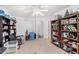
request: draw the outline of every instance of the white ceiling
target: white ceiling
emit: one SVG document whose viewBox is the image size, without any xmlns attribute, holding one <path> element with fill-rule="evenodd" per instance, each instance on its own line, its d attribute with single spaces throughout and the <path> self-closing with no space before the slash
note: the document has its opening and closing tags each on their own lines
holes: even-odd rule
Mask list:
<svg viewBox="0 0 79 59">
<path fill-rule="evenodd" d="M 69 5 L 0 5 L 0 10 L 1 8 L 4 9 L 9 13 L 14 16 L 23 17 L 30 17 L 31 16 L 32 18 L 32 12 L 25 12 L 29 10 L 33 11 L 33 8 L 40 8 L 41 6 L 41 9 L 45 9 L 49 11 L 47 12 L 43 12 L 47 18 L 47 16 L 50 16 L 56 12 L 57 12 L 64 9 L 65 8 L 69 7 Z"/>
</svg>

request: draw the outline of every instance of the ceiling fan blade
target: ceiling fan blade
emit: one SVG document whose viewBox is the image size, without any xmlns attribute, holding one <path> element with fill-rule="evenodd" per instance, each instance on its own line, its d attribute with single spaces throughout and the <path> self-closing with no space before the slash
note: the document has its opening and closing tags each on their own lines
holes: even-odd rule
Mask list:
<svg viewBox="0 0 79 59">
<path fill-rule="evenodd" d="M 33 13 L 32 16 L 36 16 L 41 15 L 39 16 L 44 16 L 44 14 L 40 12 L 36 13 Z"/>
<path fill-rule="evenodd" d="M 47 9 L 52 5 L 41 5 L 41 8 Z"/>
<path fill-rule="evenodd" d="M 32 16 L 35 16 L 35 13 L 33 13 Z"/>
<path fill-rule="evenodd" d="M 45 10 L 41 10 L 39 11 L 48 12 L 48 10 L 43 9 Z"/>
<path fill-rule="evenodd" d="M 44 16 L 44 14 L 40 12 L 39 11 L 39 15 Z"/>
<path fill-rule="evenodd" d="M 27 13 L 34 12 L 31 10 L 26 10 L 23 12 Z"/>
</svg>

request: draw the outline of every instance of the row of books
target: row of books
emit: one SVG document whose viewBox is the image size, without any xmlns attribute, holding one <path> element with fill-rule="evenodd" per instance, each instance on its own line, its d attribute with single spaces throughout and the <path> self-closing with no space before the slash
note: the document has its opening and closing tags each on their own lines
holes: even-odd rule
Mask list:
<svg viewBox="0 0 79 59">
<path fill-rule="evenodd" d="M 76 53 L 76 47 L 77 49 L 76 42 L 68 41 L 66 39 L 62 40 L 66 42 L 63 43 L 63 49 L 70 53 Z"/>
<path fill-rule="evenodd" d="M 3 24 L 14 25 L 15 25 L 15 22 L 14 21 L 10 21 L 10 23 L 4 20 L 2 22 Z"/>
<path fill-rule="evenodd" d="M 4 26 L 3 29 L 4 30 L 8 30 L 9 28 L 8 26 Z M 14 26 L 10 26 L 10 30 L 11 29 L 16 29 L 16 27 Z"/>
<path fill-rule="evenodd" d="M 53 33 L 52 34 L 56 36 L 59 36 L 59 32 L 53 31 Z"/>
<path fill-rule="evenodd" d="M 9 33 L 5 31 L 2 33 L 4 38 L 6 36 L 9 35 Z M 16 31 L 14 30 L 10 30 L 10 34 L 14 33 Z"/>
<path fill-rule="evenodd" d="M 62 32 L 62 35 L 61 36 L 66 38 L 70 38 L 75 39 L 77 38 L 77 34 L 76 33 L 74 34 L 75 33 L 66 32 Z"/>
<path fill-rule="evenodd" d="M 77 20 L 76 16 L 75 18 L 66 19 L 61 21 L 61 24 L 65 24 L 76 23 L 77 22 L 76 18 Z"/>
<path fill-rule="evenodd" d="M 58 41 L 58 38 L 54 36 L 52 37 L 54 41 Z"/>
<path fill-rule="evenodd" d="M 74 26 L 76 25 L 64 25 L 63 27 L 62 25 L 62 30 L 74 31 L 77 31 L 76 27 Z"/>
<path fill-rule="evenodd" d="M 56 24 L 52 24 L 53 31 L 54 30 L 58 30 L 58 25 Z"/>
</svg>

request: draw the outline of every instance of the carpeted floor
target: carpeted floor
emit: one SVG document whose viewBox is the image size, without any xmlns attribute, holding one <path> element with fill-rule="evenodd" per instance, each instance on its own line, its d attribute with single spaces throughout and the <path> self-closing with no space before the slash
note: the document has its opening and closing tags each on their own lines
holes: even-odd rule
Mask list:
<svg viewBox="0 0 79 59">
<path fill-rule="evenodd" d="M 22 46 L 21 44 L 21 48 L 18 50 L 17 50 L 16 54 L 68 54 L 66 52 L 55 46 L 50 42 L 49 43 L 49 39 L 34 39 L 36 40 L 26 41 Z"/>
</svg>

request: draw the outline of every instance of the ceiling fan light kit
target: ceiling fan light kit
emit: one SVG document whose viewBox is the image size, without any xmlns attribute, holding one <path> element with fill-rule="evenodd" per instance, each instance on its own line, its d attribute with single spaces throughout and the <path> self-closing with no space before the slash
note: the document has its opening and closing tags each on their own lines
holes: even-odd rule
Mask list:
<svg viewBox="0 0 79 59">
<path fill-rule="evenodd" d="M 32 16 L 44 16 L 45 14 L 44 13 L 48 12 L 48 10 L 43 8 L 40 7 L 42 6 L 34 6 L 36 7 L 32 6 L 34 7 L 27 9 L 29 10 L 25 9 L 27 10 L 23 12 L 28 13 L 32 13 Z"/>
</svg>

